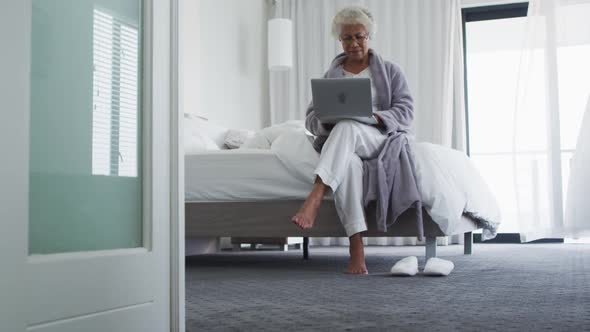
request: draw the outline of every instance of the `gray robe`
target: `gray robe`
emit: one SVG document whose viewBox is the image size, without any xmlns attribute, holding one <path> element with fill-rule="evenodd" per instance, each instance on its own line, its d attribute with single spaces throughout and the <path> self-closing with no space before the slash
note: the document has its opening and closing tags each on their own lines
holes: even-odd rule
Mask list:
<svg viewBox="0 0 590 332">
<path fill-rule="evenodd" d="M 377 229 L 384 232 L 403 212 L 412 207 L 416 209 L 417 225 L 419 237 L 423 236 L 421 198 L 417 185 L 414 173 L 413 161 L 409 150 L 408 137 L 413 116 L 413 101 L 404 75 L 399 66 L 383 59 L 375 51 L 369 49 L 369 66 L 377 92 L 379 102 L 378 111 L 373 112 L 381 118 L 383 125 L 380 129 L 388 137 L 377 158 L 363 161 L 364 174 L 363 181 L 365 205 L 374 199 L 376 203 Z M 323 126 L 315 113 L 312 101 L 309 106 L 306 113 L 306 128 L 316 136 L 313 145 L 316 151 L 320 152 L 330 132 L 330 128 Z M 346 56 L 343 52 L 334 59 L 324 78 L 335 78 L 344 77 L 344 70 L 342 64 Z"/>
</svg>

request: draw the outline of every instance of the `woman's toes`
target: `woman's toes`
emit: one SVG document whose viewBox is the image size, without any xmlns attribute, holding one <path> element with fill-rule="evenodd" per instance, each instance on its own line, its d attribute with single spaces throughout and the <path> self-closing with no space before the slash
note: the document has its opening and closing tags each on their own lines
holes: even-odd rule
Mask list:
<svg viewBox="0 0 590 332">
<path fill-rule="evenodd" d="M 305 218 L 299 214 L 297 214 L 292 218 L 292 222 L 296 224 L 300 227 L 304 229 L 307 228 L 306 225 Z"/>
</svg>

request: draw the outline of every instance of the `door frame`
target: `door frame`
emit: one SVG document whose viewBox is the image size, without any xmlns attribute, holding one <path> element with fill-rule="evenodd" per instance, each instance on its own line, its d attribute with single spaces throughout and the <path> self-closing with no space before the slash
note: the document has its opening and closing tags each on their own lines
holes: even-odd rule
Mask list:
<svg viewBox="0 0 590 332">
<path fill-rule="evenodd" d="M 0 190 L 0 224 L 2 228 L 0 235 L 0 261 L 3 270 L 0 280 L 0 330 L 19 331 L 25 329 L 25 289 L 23 279 L 28 251 L 27 245 L 28 231 L 28 223 L 22 222 L 28 219 L 28 210 L 25 203 L 28 195 L 29 180 L 27 173 L 22 170 L 22 165 L 28 165 L 29 154 L 21 152 L 29 145 L 29 112 L 21 112 L 30 108 L 29 89 L 29 81 L 22 76 L 22 72 L 28 72 L 31 56 L 31 46 L 28 41 L 32 31 L 30 13 L 32 9 L 29 1 L 1 1 L 0 6 L 0 37 L 3 47 L 0 57 L 0 71 L 5 76 L 0 81 L 0 117 L 0 132 L 2 137 L 10 137 L 10 140 L 0 139 L 0 154 L 2 158 L 2 166 L 0 170 L 0 182 L 4 188 L 10 188 L 10 192 Z"/>
<path fill-rule="evenodd" d="M 180 113 L 179 102 L 179 10 L 179 0 L 170 0 L 170 74 L 170 107 L 171 111 L 170 164 L 171 205 L 170 218 L 171 222 L 170 237 L 170 302 L 170 331 L 177 332 L 185 332 L 185 251 L 184 184 L 184 167 L 183 126 L 183 117 Z"/>
</svg>

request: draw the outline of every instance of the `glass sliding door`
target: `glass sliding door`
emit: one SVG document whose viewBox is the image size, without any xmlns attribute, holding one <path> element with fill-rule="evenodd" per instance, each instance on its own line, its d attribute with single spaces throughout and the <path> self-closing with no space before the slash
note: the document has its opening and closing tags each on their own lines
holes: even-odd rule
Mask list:
<svg viewBox="0 0 590 332">
<path fill-rule="evenodd" d="M 502 217 L 501 233 L 519 233 L 515 221 L 518 216 L 515 195 L 513 188 L 512 145 L 512 115 L 517 92 L 518 75 L 522 44 L 525 35 L 527 4 L 473 8 L 463 9 L 466 74 L 468 146 L 471 159 L 476 165 L 497 199 L 501 209 Z"/>
<path fill-rule="evenodd" d="M 468 142 L 470 157 L 476 164 L 498 199 L 503 217 L 501 233 L 527 234 L 534 238 L 535 227 L 543 228 L 550 216 L 562 224 L 571 160 L 574 151 L 588 97 L 588 87 L 590 83 L 590 67 L 587 62 L 590 55 L 590 44 L 587 38 L 581 38 L 567 30 L 587 26 L 588 6 L 582 7 L 573 2 L 561 8 L 563 17 L 571 18 L 566 27 L 559 25 L 558 41 L 553 48 L 543 47 L 544 40 L 533 39 L 527 28 L 527 3 L 463 9 L 464 27 Z M 554 28 L 550 23 L 551 16 L 546 16 L 542 25 L 536 26 L 543 33 Z M 556 102 L 549 108 L 547 100 L 551 91 L 555 91 Z M 553 232 L 540 229 L 539 234 Z M 528 241 L 528 235 L 521 240 Z M 525 227 L 523 219 L 528 221 Z"/>
</svg>

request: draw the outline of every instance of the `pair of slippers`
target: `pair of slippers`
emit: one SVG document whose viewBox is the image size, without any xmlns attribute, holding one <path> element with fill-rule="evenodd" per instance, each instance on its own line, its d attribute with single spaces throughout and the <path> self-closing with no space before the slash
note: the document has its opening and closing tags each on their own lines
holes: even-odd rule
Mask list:
<svg viewBox="0 0 590 332">
<path fill-rule="evenodd" d="M 434 276 L 445 276 L 449 275 L 454 268 L 453 262 L 435 257 L 431 257 L 427 262 L 422 273 L 425 275 Z M 392 275 L 399 276 L 412 276 L 416 275 L 419 271 L 418 266 L 418 260 L 416 256 L 409 256 L 398 261 L 391 269 Z"/>
</svg>

